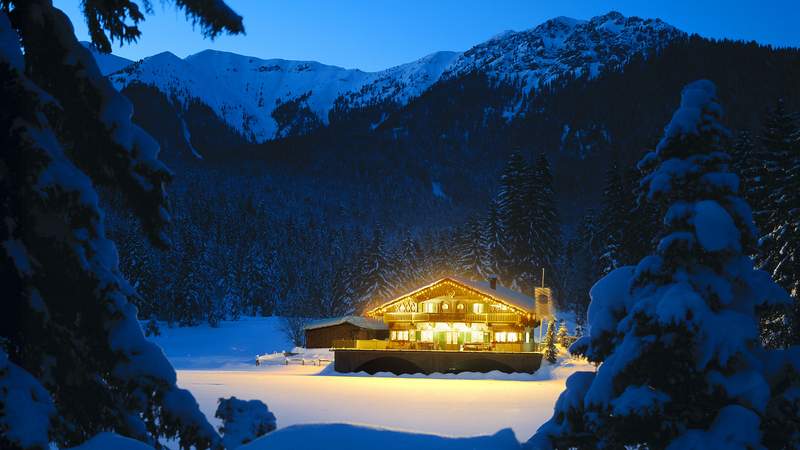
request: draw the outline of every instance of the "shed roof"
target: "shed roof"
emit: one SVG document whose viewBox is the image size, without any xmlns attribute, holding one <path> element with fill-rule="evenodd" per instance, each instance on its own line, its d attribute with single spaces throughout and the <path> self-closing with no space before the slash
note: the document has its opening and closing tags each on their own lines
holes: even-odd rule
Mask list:
<svg viewBox="0 0 800 450">
<path fill-rule="evenodd" d="M 342 316 L 344 317 L 339 317 L 324 319 L 312 322 L 303 327 L 308 330 L 323 328 L 348 323 L 360 328 L 376 330 L 385 330 L 389 327 L 383 322 L 359 316 Z"/>
</svg>

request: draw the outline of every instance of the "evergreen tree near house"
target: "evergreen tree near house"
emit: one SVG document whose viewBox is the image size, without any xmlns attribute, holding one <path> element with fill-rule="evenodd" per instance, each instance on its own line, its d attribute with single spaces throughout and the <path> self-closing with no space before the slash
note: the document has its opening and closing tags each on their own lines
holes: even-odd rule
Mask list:
<svg viewBox="0 0 800 450">
<path fill-rule="evenodd" d="M 0 448 L 49 448 L 51 442 L 63 448 L 79 444 L 100 432 L 110 430 L 155 446 L 163 439 L 176 439 L 181 447 L 211 448 L 220 446 L 219 436 L 200 411 L 191 393 L 176 386 L 176 374 L 159 348 L 145 339 L 130 300 L 137 294 L 119 272 L 117 248 L 107 236 L 96 187 L 118 193 L 150 239 L 159 246 L 168 245 L 165 227 L 169 221 L 164 185 L 172 175 L 158 159 L 158 147 L 148 135 L 131 123 L 131 105 L 100 73 L 92 55 L 76 40 L 70 20 L 48 0 L 0 1 L 0 167 L 0 212 L 4 226 L 0 231 L 0 276 L 7 313 L 0 321 Z M 110 51 L 110 39 L 128 43 L 139 37 L 137 25 L 144 17 L 135 2 L 89 0 L 81 2 L 93 41 L 102 51 Z M 180 0 L 175 3 L 209 35 L 243 31 L 241 19 L 221 1 Z"/>
<path fill-rule="evenodd" d="M 533 276 L 534 284 L 538 287 L 543 281 L 550 286 L 559 286 L 558 280 L 553 279 L 559 274 L 556 268 L 561 251 L 561 232 L 554 194 L 552 173 L 548 159 L 544 154 L 539 154 L 532 168 L 532 179 L 528 184 L 527 202 L 528 210 L 528 235 L 529 261 L 534 271 Z M 546 276 L 551 278 L 547 280 L 541 280 L 543 268 Z"/>
<path fill-rule="evenodd" d="M 530 196 L 531 170 L 524 158 L 519 152 L 514 152 L 510 156 L 500 180 L 500 186 L 497 196 L 497 203 L 501 226 L 503 247 L 506 251 L 506 261 L 498 262 L 502 272 L 500 276 L 508 286 L 517 285 L 530 285 L 533 274 L 530 256 L 530 204 Z"/>
<path fill-rule="evenodd" d="M 625 253 L 625 238 L 631 211 L 633 205 L 630 199 L 633 195 L 623 181 L 622 174 L 616 163 L 606 173 L 606 181 L 602 199 L 602 212 L 600 216 L 602 223 L 600 228 L 602 249 L 600 255 L 603 275 L 629 262 Z"/>
<path fill-rule="evenodd" d="M 360 272 L 358 279 L 354 280 L 358 287 L 357 296 L 357 310 L 368 310 L 383 301 L 389 300 L 395 292 L 394 277 L 384 240 L 383 227 L 379 225 L 374 228 L 372 239 L 362 255 L 359 267 Z"/>
<path fill-rule="evenodd" d="M 459 233 L 456 250 L 458 258 L 457 263 L 456 273 L 469 279 L 474 280 L 486 280 L 489 274 L 487 269 L 489 266 L 485 252 L 486 246 L 483 241 L 484 235 L 482 228 L 482 224 L 479 217 L 473 217 L 466 222 Z"/>
<path fill-rule="evenodd" d="M 504 284 L 505 280 L 502 277 L 506 274 L 500 269 L 507 259 L 507 253 L 504 246 L 503 239 L 503 229 L 497 200 L 492 200 L 482 226 L 482 242 L 484 246 L 483 253 L 486 258 L 486 271 L 488 275 L 493 275 L 498 277 L 500 283 Z"/>
<path fill-rule="evenodd" d="M 646 177 L 652 168 L 639 166 L 634 169 L 626 171 L 623 180 L 632 194 L 631 199 L 631 207 L 623 238 L 626 260 L 625 264 L 634 264 L 651 253 L 656 245 L 658 236 L 662 234 L 663 230 L 661 206 L 653 202 L 646 201 L 645 186 L 640 184 L 640 179 Z"/>
<path fill-rule="evenodd" d="M 397 274 L 397 279 L 403 290 L 406 290 L 421 285 L 424 279 L 423 270 L 423 253 L 418 242 L 410 233 L 406 232 L 403 237 L 397 252 L 397 256 L 395 265 Z"/>
<path fill-rule="evenodd" d="M 562 320 L 560 322 L 558 330 L 556 336 L 557 341 L 559 345 L 565 348 L 569 346 L 569 341 L 568 330 L 565 322 Z"/>
<path fill-rule="evenodd" d="M 568 241 L 565 249 L 561 272 L 564 279 L 569 281 L 564 283 L 563 290 L 559 298 L 560 306 L 567 310 L 574 311 L 580 320 L 585 318 L 589 302 L 589 290 L 597 278 L 602 274 L 601 267 L 601 236 L 598 230 L 596 211 L 589 210 L 584 215 L 573 238 Z"/>
<path fill-rule="evenodd" d="M 547 329 L 542 345 L 544 349 L 543 358 L 553 365 L 557 361 L 558 351 L 556 346 L 557 344 L 555 320 L 548 320 L 548 325 Z"/>
<path fill-rule="evenodd" d="M 738 178 L 730 172 L 728 155 L 722 152 L 721 141 L 727 132 L 719 122 L 721 114 L 713 83 L 702 79 L 685 86 L 680 104 L 656 149 L 640 162 L 648 175 L 642 181 L 648 201 L 663 205 L 665 230 L 654 254 L 643 258 L 636 267 L 622 267 L 609 273 L 592 288 L 588 333 L 570 348 L 600 366 L 596 372 L 576 372 L 567 381 L 567 388 L 557 401 L 553 418 L 542 426 L 525 446 L 535 449 L 560 448 L 612 448 L 637 447 L 678 449 L 687 448 L 796 448 L 800 443 L 800 425 L 796 420 L 800 399 L 794 394 L 800 385 L 800 353 L 797 347 L 787 350 L 768 350 L 760 346 L 756 308 L 771 302 L 787 302 L 789 296 L 762 271 L 756 269 L 748 255 L 755 249 L 757 234 L 748 205 L 738 195 Z"/>
<path fill-rule="evenodd" d="M 223 442 L 226 449 L 235 449 L 264 435 L 276 429 L 277 422 L 275 416 L 264 403 L 258 400 L 241 400 L 235 397 L 219 398 L 215 417 L 221 420 L 222 424 L 219 429 L 220 433 L 224 435 Z"/>
</svg>

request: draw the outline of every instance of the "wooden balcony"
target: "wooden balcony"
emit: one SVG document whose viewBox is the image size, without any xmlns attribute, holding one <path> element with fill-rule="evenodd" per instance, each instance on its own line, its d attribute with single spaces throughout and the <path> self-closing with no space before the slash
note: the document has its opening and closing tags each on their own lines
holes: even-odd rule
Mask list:
<svg viewBox="0 0 800 450">
<path fill-rule="evenodd" d="M 449 322 L 478 323 L 519 323 L 525 318 L 520 314 L 511 312 L 495 313 L 471 313 L 457 312 L 435 313 L 413 312 L 392 312 L 384 314 L 383 319 L 384 323 L 405 322 Z"/>
</svg>

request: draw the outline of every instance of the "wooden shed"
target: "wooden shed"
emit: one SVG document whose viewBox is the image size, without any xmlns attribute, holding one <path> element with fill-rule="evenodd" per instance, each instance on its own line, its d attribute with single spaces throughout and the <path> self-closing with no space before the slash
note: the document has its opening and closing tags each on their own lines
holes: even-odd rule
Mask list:
<svg viewBox="0 0 800 450">
<path fill-rule="evenodd" d="M 356 340 L 363 340 L 376 339 L 383 340 L 389 338 L 389 333 L 387 325 L 380 321 L 358 316 L 346 316 L 337 318 L 326 319 L 310 323 L 305 328 L 305 340 L 307 348 L 334 348 L 334 341 L 339 341 L 338 345 L 354 346 Z"/>
</svg>

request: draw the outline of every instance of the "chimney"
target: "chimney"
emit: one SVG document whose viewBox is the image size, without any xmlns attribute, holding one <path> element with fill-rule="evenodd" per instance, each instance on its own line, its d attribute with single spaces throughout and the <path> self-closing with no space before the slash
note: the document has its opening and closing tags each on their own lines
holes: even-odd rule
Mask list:
<svg viewBox="0 0 800 450">
<path fill-rule="evenodd" d="M 497 284 L 497 276 L 495 275 L 489 275 L 488 277 L 488 281 L 489 281 L 491 289 L 496 290 Z"/>
</svg>

